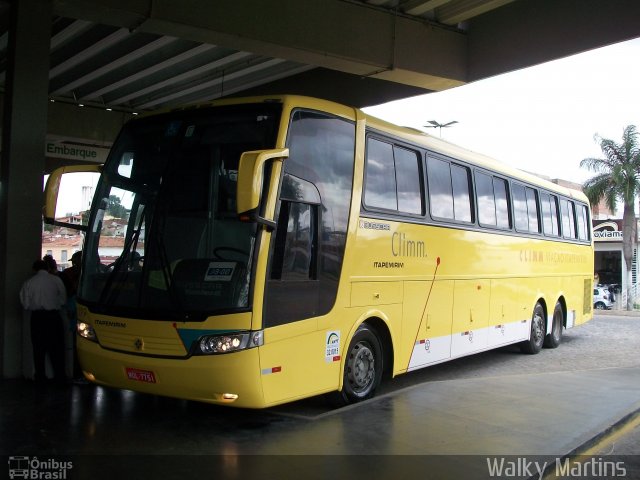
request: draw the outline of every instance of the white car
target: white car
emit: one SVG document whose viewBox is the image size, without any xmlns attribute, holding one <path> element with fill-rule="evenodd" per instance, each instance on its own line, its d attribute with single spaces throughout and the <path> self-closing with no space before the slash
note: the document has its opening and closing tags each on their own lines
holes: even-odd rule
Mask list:
<svg viewBox="0 0 640 480">
<path fill-rule="evenodd" d="M 601 310 L 607 309 L 611 309 L 612 305 L 610 294 L 607 288 L 599 286 L 593 288 L 593 300 L 594 308 Z"/>
</svg>

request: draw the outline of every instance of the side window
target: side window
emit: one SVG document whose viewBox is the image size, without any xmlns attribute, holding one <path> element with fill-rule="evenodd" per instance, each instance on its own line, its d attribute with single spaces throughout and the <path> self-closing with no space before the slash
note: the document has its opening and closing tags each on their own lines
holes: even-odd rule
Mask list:
<svg viewBox="0 0 640 480">
<path fill-rule="evenodd" d="M 537 193 L 534 189 L 529 187 L 525 187 L 525 191 L 527 203 L 528 217 L 529 231 L 537 233 L 541 231 L 540 230 L 538 220 L 538 212 Z"/>
<path fill-rule="evenodd" d="M 281 205 L 278 224 L 287 227 L 278 229 L 277 233 L 275 257 L 271 274 L 271 279 L 288 280 L 307 280 L 316 278 L 315 244 L 317 240 L 316 227 L 317 223 L 316 216 L 316 206 L 302 203 L 283 201 Z"/>
<path fill-rule="evenodd" d="M 490 226 L 494 227 L 497 225 L 495 200 L 493 187 L 492 176 L 479 172 L 475 172 L 476 188 L 478 207 L 478 216 L 480 225 L 485 226 Z"/>
<path fill-rule="evenodd" d="M 451 175 L 449 163 L 429 156 L 427 170 L 429 194 L 429 200 L 431 215 L 438 218 L 454 219 L 453 196 L 453 191 L 451 181 Z"/>
<path fill-rule="evenodd" d="M 458 165 L 452 164 L 451 167 L 454 207 L 454 218 L 459 221 L 468 222 L 472 222 L 470 194 L 469 169 Z"/>
<path fill-rule="evenodd" d="M 510 229 L 511 225 L 509 207 L 507 196 L 508 195 L 507 182 L 505 179 L 494 177 L 493 182 L 496 206 L 497 225 L 499 228 Z"/>
<path fill-rule="evenodd" d="M 514 213 L 516 230 L 522 232 L 540 233 L 539 222 L 537 194 L 535 189 L 518 184 L 513 184 L 513 191 Z"/>
<path fill-rule="evenodd" d="M 558 207 L 558 200 L 556 196 L 545 193 L 541 193 L 540 196 L 542 220 L 543 220 L 543 233 L 548 236 L 559 237 L 559 227 L 558 220 L 559 222 Z"/>
<path fill-rule="evenodd" d="M 554 195 L 550 195 L 550 208 L 551 214 L 552 228 L 551 233 L 555 236 L 560 236 L 560 229 L 559 222 L 560 220 L 558 198 Z"/>
<path fill-rule="evenodd" d="M 472 222 L 471 205 L 470 173 L 468 168 L 429 156 L 427 169 L 430 207 L 431 215 L 435 218 L 449 219 L 464 222 Z"/>
<path fill-rule="evenodd" d="M 391 144 L 383 142 L 373 139 L 369 139 L 367 143 L 367 157 L 364 199 L 365 205 L 370 207 L 397 210 L 398 206 L 396 190 L 396 182 L 394 161 L 393 154 L 393 148 Z"/>
<path fill-rule="evenodd" d="M 367 157 L 364 198 L 364 203 L 367 207 L 398 211 L 399 212 L 420 215 L 424 214 L 420 161 L 420 157 L 416 152 L 369 137 L 367 144 Z"/>
<path fill-rule="evenodd" d="M 394 152 L 397 186 L 397 193 L 398 211 L 403 212 L 420 215 L 424 214 L 423 201 L 423 191 L 421 179 L 420 156 L 413 151 L 395 146 Z"/>
<path fill-rule="evenodd" d="M 591 241 L 592 237 L 591 230 L 591 221 L 590 210 L 588 206 L 584 205 L 581 207 L 584 212 L 584 218 L 585 226 L 586 238 L 584 238 L 588 241 Z"/>
<path fill-rule="evenodd" d="M 528 218 L 527 205 L 524 186 L 517 184 L 513 184 L 513 195 L 514 213 L 515 227 L 517 231 L 524 232 L 528 231 Z"/>
<path fill-rule="evenodd" d="M 577 227 L 578 239 L 585 241 L 590 239 L 589 235 L 588 222 L 588 210 L 586 206 L 582 205 L 576 205 L 576 221 Z"/>
<path fill-rule="evenodd" d="M 562 228 L 563 237 L 573 239 L 577 238 L 576 230 L 575 225 L 575 220 L 574 203 L 571 201 L 562 198 L 561 202 Z"/>
<path fill-rule="evenodd" d="M 479 221 L 482 226 L 496 227 L 506 229 L 511 227 L 507 196 L 507 184 L 506 180 L 477 171 L 476 170 L 475 175 L 478 203 L 478 211 Z"/>
</svg>

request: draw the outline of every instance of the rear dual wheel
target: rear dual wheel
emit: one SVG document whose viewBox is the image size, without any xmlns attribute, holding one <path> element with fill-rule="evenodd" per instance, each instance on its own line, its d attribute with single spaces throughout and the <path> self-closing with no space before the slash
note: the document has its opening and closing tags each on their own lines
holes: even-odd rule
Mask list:
<svg viewBox="0 0 640 480">
<path fill-rule="evenodd" d="M 521 343 L 521 350 L 525 353 L 532 354 L 536 354 L 541 350 L 543 346 L 547 348 L 557 348 L 561 342 L 564 324 L 564 313 L 560 302 L 556 302 L 552 318 L 552 326 L 550 334 L 546 334 L 546 328 L 547 322 L 544 308 L 539 301 L 534 308 L 531 323 L 530 339 Z"/>
<path fill-rule="evenodd" d="M 544 344 L 544 348 L 556 348 L 560 345 L 562 338 L 564 323 L 564 313 L 561 305 L 558 301 L 555 306 L 552 321 L 552 325 L 551 332 L 545 337 Z"/>
</svg>

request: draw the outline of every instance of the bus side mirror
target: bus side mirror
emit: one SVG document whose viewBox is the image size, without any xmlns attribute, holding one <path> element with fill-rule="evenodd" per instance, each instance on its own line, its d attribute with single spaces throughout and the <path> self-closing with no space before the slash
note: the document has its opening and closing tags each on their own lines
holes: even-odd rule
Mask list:
<svg viewBox="0 0 640 480">
<path fill-rule="evenodd" d="M 82 223 L 81 215 L 75 215 L 67 216 L 65 212 L 57 212 L 60 193 L 62 190 L 62 195 L 69 195 L 68 191 L 73 190 L 74 198 L 79 198 L 80 190 L 85 183 L 93 184 L 97 183 L 97 179 L 102 169 L 102 165 L 76 165 L 61 167 L 52 171 L 47 180 L 44 191 L 44 196 L 43 215 L 45 223 L 60 226 L 66 227 L 77 230 L 86 230 L 87 226 Z M 72 178 L 84 177 L 79 183 Z M 90 182 L 86 177 L 94 177 Z"/>
<path fill-rule="evenodd" d="M 244 152 L 240 159 L 238 170 L 237 192 L 236 194 L 237 212 L 240 218 L 247 221 L 252 220 L 270 225 L 274 222 L 259 218 L 257 211 L 262 193 L 264 173 L 264 166 L 267 161 L 273 159 L 278 159 L 282 160 L 289 156 L 289 149 L 276 149 Z"/>
</svg>

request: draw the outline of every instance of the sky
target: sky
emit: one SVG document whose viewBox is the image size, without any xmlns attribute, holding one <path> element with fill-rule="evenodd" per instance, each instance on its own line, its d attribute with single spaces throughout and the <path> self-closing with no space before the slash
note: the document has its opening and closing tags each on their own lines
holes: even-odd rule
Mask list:
<svg viewBox="0 0 640 480">
<path fill-rule="evenodd" d="M 588 157 L 604 158 L 599 145 L 594 139 L 595 134 L 621 143 L 624 127 L 635 124 L 640 130 L 640 38 L 464 85 L 453 89 L 406 99 L 363 109 L 368 113 L 396 124 L 420 129 L 435 136 L 440 134 L 439 129 L 423 128 L 430 119 L 442 124 L 455 120 L 459 123 L 441 130 L 442 138 L 466 148 L 496 158 L 502 162 L 530 172 L 581 183 L 596 174 L 579 166 L 581 160 Z"/>
</svg>

